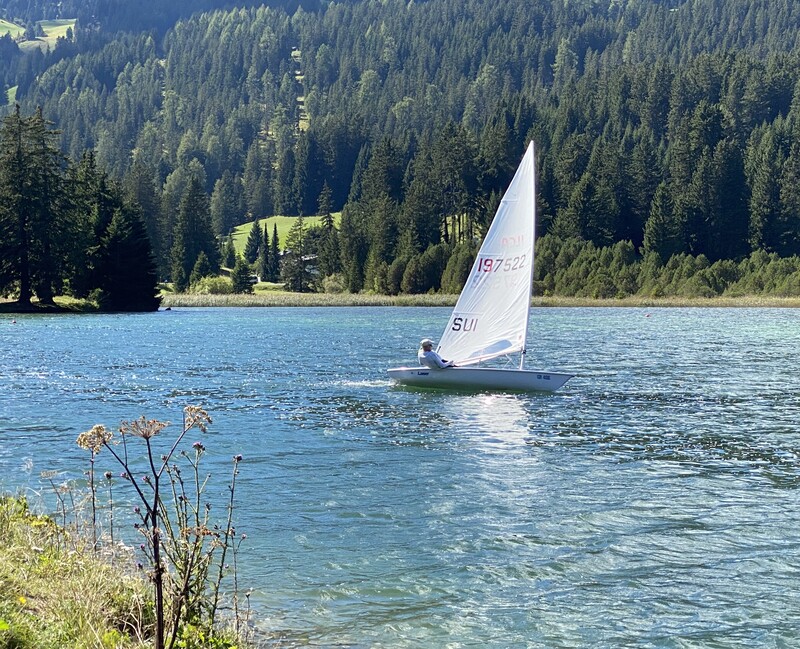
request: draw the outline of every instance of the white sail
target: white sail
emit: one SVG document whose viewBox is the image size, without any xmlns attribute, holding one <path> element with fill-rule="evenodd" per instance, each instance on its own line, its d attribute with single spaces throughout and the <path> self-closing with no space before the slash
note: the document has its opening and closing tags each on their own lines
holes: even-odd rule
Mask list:
<svg viewBox="0 0 800 649">
<path fill-rule="evenodd" d="M 463 366 L 515 352 L 524 352 L 531 297 L 535 224 L 535 175 L 534 146 L 531 142 L 487 232 L 469 276 L 439 343 L 437 351 L 444 358 Z"/>
</svg>

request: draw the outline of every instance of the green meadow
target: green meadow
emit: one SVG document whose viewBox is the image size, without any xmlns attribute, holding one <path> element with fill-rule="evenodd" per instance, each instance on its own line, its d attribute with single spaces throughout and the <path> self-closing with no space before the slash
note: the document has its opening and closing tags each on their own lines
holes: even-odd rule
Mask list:
<svg viewBox="0 0 800 649">
<path fill-rule="evenodd" d="M 24 41 L 19 44 L 20 49 L 24 51 L 29 51 L 35 48 L 43 49 L 50 49 L 54 48 L 58 38 L 66 36 L 67 30 L 75 28 L 76 19 L 60 19 L 56 20 L 46 20 L 38 22 L 46 36 L 38 38 L 34 41 Z M 12 25 L 18 32 L 24 32 L 24 28 Z M 0 36 L 4 30 L 3 21 L 0 21 Z M 4 23 L 10 25 L 12 23 Z M 16 35 L 12 32 L 12 36 Z"/>
<path fill-rule="evenodd" d="M 0 19 L 0 37 L 8 33 L 14 38 L 21 34 L 25 31 L 23 27 L 7 21 Z"/>
<path fill-rule="evenodd" d="M 271 241 L 276 223 L 280 248 L 283 250 L 288 233 L 298 217 L 286 216 L 273 216 L 259 220 L 259 226 L 263 229 L 266 223 L 269 236 Z M 252 221 L 235 227 L 232 232 L 234 244 L 237 252 L 243 253 L 252 225 Z M 305 216 L 304 219 L 304 224 L 306 228 L 320 224 L 322 220 L 322 216 Z M 341 213 L 333 214 L 334 222 L 338 225 Z"/>
</svg>

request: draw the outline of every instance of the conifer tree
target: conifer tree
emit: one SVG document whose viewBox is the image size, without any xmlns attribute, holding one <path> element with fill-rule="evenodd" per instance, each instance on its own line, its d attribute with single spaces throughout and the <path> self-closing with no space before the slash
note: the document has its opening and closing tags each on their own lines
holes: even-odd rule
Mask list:
<svg viewBox="0 0 800 649">
<path fill-rule="evenodd" d="M 236 250 L 232 234 L 229 234 L 224 247 L 222 264 L 227 268 L 232 270 L 235 265 L 236 261 Z"/>
<path fill-rule="evenodd" d="M 298 217 L 293 224 L 287 236 L 285 253 L 281 263 L 281 276 L 284 281 L 287 290 L 297 292 L 305 292 L 311 289 L 311 276 L 305 260 L 305 229 L 303 217 Z"/>
<path fill-rule="evenodd" d="M 190 275 L 189 282 L 190 286 L 195 284 L 205 277 L 211 276 L 213 273 L 209 262 L 205 252 L 201 251 L 194 266 Z"/>
<path fill-rule="evenodd" d="M 234 293 L 243 294 L 249 294 L 253 293 L 253 286 L 251 282 L 251 271 L 250 266 L 243 257 L 238 255 L 231 276 L 232 285 Z"/>
<path fill-rule="evenodd" d="M 277 221 L 273 225 L 273 232 L 270 244 L 269 257 L 269 281 L 275 282 L 279 279 L 280 271 L 280 255 L 279 240 L 277 226 Z"/>
<path fill-rule="evenodd" d="M 259 247 L 259 253 L 256 262 L 256 270 L 257 274 L 261 279 L 261 281 L 268 281 L 269 273 L 269 257 L 270 245 L 267 224 L 265 223 L 262 230 L 263 234 L 261 243 Z"/>
<path fill-rule="evenodd" d="M 0 133 L 0 293 L 17 292 L 19 305 L 30 306 L 34 292 L 42 303 L 53 303 L 54 292 L 60 284 L 61 263 L 68 227 L 66 221 L 63 164 L 64 158 L 53 142 L 59 133 L 52 131 L 39 110 L 33 117 L 23 119 L 18 105 L 15 112 L 4 120 Z"/>
<path fill-rule="evenodd" d="M 262 232 L 259 224 L 259 220 L 255 218 L 251 226 L 244 250 L 244 258 L 249 264 L 253 264 L 256 260 L 259 254 L 259 249 L 262 244 Z"/>
<path fill-rule="evenodd" d="M 211 226 L 208 199 L 197 178 L 193 176 L 181 201 L 172 251 L 172 278 L 176 291 L 185 291 L 188 286 L 190 274 L 200 253 L 204 252 L 213 271 L 217 272 L 219 268 L 219 251 Z"/>
<path fill-rule="evenodd" d="M 322 218 L 322 235 L 319 242 L 317 263 L 320 273 L 323 277 L 340 272 L 341 268 L 338 232 L 334 224 L 331 208 L 332 193 L 326 181 L 320 194 L 318 202 L 318 212 Z"/>
<path fill-rule="evenodd" d="M 102 260 L 103 274 L 100 281 L 98 302 L 101 309 L 112 311 L 156 311 L 161 301 L 158 295 L 156 266 L 145 224 L 140 211 L 134 208 L 124 207 L 115 211 L 105 235 L 101 240 L 99 256 Z"/>
<path fill-rule="evenodd" d="M 234 226 L 238 214 L 234 184 L 234 180 L 230 172 L 226 171 L 221 178 L 216 181 L 211 198 L 210 206 L 213 229 L 216 235 L 220 236 L 224 236 L 228 234 Z"/>
<path fill-rule="evenodd" d="M 662 182 L 657 188 L 651 206 L 650 215 L 645 225 L 643 241 L 643 251 L 646 253 L 655 252 L 664 263 L 673 255 L 681 251 L 680 229 L 677 224 L 675 211 L 670 192 L 666 183 Z"/>
</svg>

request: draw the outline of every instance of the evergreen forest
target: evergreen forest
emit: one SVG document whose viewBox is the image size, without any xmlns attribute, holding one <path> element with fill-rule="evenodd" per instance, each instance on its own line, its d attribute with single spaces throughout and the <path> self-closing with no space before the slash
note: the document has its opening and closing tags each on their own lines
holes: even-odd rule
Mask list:
<svg viewBox="0 0 800 649">
<path fill-rule="evenodd" d="M 552 0 L 354 0 L 339 2 L 163 2 L 9 1 L 0 11 L 1 18 L 27 28 L 46 18 L 78 18 L 74 30 L 51 50 L 25 50 L 9 35 L 0 38 L 0 102 L 12 91 L 18 108 L 5 100 L 6 120 L 45 120 L 64 159 L 65 179 L 89 168 L 121 197 L 118 213 L 135 213 L 146 231 L 157 278 L 189 291 L 227 267 L 240 290 L 252 290 L 249 274 L 285 283 L 289 289 L 389 293 L 454 292 L 460 290 L 482 236 L 529 140 L 537 142 L 538 198 L 536 293 L 606 297 L 633 295 L 800 294 L 800 4 L 789 0 Z M 306 228 L 301 217 L 283 242 L 262 221 L 271 215 L 323 216 L 321 224 Z M 231 231 L 250 223 L 247 249 L 233 250 Z M 77 278 L 54 288 L 96 290 L 101 284 Z M 19 277 L 8 270 L 0 289 L 19 292 Z"/>
</svg>

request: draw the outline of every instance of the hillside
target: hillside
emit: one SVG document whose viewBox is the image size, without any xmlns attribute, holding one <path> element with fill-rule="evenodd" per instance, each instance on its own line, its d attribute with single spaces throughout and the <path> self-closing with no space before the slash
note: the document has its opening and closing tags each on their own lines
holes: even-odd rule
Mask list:
<svg viewBox="0 0 800 649">
<path fill-rule="evenodd" d="M 789 256 L 800 253 L 800 181 L 798 111 L 800 107 L 800 6 L 787 0 L 718 0 L 589 2 L 445 0 L 335 3 L 319 7 L 260 6 L 191 13 L 219 5 L 197 1 L 163 34 L 76 29 L 76 42 L 6 76 L 6 82 L 28 113 L 39 105 L 60 130 L 63 149 L 74 159 L 94 148 L 99 165 L 129 182 L 152 184 L 160 214 L 150 217 L 167 249 L 174 215 L 190 178 L 198 178 L 210 198 L 216 233 L 224 235 L 235 225 L 276 214 L 315 214 L 325 185 L 330 189 L 331 210 L 341 210 L 343 271 L 352 290 L 373 285 L 377 274 L 441 244 L 451 246 L 481 235 L 528 139 L 536 139 L 539 152 L 540 234 L 582 240 L 601 248 L 629 240 L 636 252 L 655 252 L 664 261 L 674 254 L 741 260 L 757 249 Z M 128 10 L 111 2 L 105 9 L 118 18 Z M 162 2 L 162 19 L 176 14 Z"/>
</svg>

